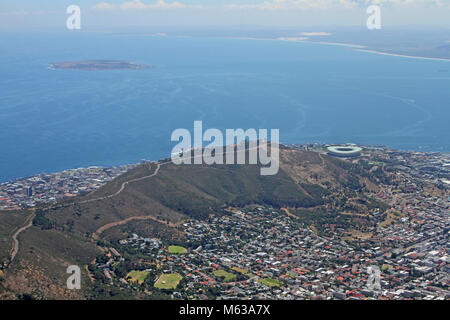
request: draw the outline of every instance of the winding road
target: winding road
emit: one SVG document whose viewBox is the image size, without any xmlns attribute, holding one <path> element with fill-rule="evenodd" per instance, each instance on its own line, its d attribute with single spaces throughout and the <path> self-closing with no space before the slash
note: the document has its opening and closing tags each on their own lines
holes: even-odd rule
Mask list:
<svg viewBox="0 0 450 320">
<path fill-rule="evenodd" d="M 166 222 L 158 219 L 153 216 L 133 216 L 120 221 L 109 223 L 97 229 L 93 235 L 92 234 L 93 239 L 97 240 L 100 234 L 109 229 L 113 227 L 126 224 L 129 222 L 136 220 L 152 220 L 161 223 L 165 224 L 171 227 L 176 227 L 185 222 L 181 221 L 176 223 Z"/>
<path fill-rule="evenodd" d="M 77 203 L 81 204 L 93 202 L 101 200 L 109 199 L 117 196 L 124 191 L 124 190 L 128 184 L 144 180 L 155 176 L 158 175 L 160 169 L 163 164 L 169 163 L 170 162 L 167 162 L 163 163 L 157 163 L 157 167 L 154 172 L 150 175 L 139 178 L 133 179 L 122 183 L 121 187 L 116 193 L 106 196 L 93 199 L 91 199 L 79 202 Z"/>
<path fill-rule="evenodd" d="M 113 194 L 106 196 L 101 197 L 77 202 L 73 202 L 68 204 L 61 204 L 53 206 L 47 207 L 46 210 L 53 209 L 57 209 L 76 205 L 77 204 L 84 204 L 113 198 L 119 195 L 125 190 L 126 186 L 132 183 L 140 181 L 156 176 L 159 172 L 161 166 L 172 162 L 170 161 L 166 162 L 160 163 L 158 161 L 157 166 L 157 167 L 153 173 L 147 176 L 142 177 L 123 182 L 119 190 Z"/>
<path fill-rule="evenodd" d="M 82 204 L 89 203 L 102 200 L 110 199 L 115 197 L 121 194 L 129 184 L 151 178 L 157 176 L 162 166 L 168 164 L 173 163 L 173 160 L 163 162 L 158 162 L 155 170 L 152 174 L 142 177 L 123 182 L 119 190 L 113 194 L 97 198 L 82 201 L 78 202 L 74 202 L 67 204 L 61 204 L 45 208 L 45 210 L 62 208 L 76 205 L 77 204 Z M 19 248 L 19 242 L 18 237 L 21 233 L 25 231 L 33 225 L 33 220 L 35 216 L 35 209 L 33 209 L 33 213 L 27 218 L 26 222 L 27 224 L 17 230 L 12 237 L 14 242 L 13 247 L 11 253 L 10 263 L 12 263 L 16 256 L 18 252 Z M 99 228 L 93 235 L 94 239 L 98 237 L 102 232 L 114 226 L 124 224 L 128 222 L 133 220 L 156 219 L 156 218 L 149 216 L 147 217 L 131 217 L 121 221 L 110 223 Z M 236 151 L 232 150 L 234 151 L 222 153 L 223 156 L 229 153 L 233 153 Z M 246 149 L 249 151 L 254 149 L 258 149 L 258 146 L 252 148 Z M 193 159 L 200 157 L 203 157 L 203 152 L 201 156 L 192 156 Z"/>
<path fill-rule="evenodd" d="M 19 243 L 18 236 L 23 232 L 32 226 L 34 217 L 35 217 L 34 209 L 33 208 L 33 212 L 26 220 L 26 224 L 20 228 L 14 233 L 12 237 L 13 241 L 13 247 L 11 251 L 11 255 L 10 262 L 11 264 L 13 262 L 18 252 L 19 248 Z"/>
</svg>

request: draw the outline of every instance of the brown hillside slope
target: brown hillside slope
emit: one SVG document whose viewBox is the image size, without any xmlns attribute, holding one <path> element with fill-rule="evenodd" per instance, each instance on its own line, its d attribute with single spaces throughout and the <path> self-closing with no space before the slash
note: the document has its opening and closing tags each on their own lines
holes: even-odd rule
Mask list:
<svg viewBox="0 0 450 320">
<path fill-rule="evenodd" d="M 168 232 L 181 222 L 191 218 L 202 219 L 213 213 L 219 213 L 228 206 L 239 207 L 252 204 L 268 205 L 278 208 L 291 208 L 293 213 L 303 210 L 337 212 L 345 206 L 347 211 L 360 214 L 366 212 L 371 204 L 363 192 L 369 181 L 372 189 L 377 181 L 365 169 L 358 165 L 350 165 L 341 160 L 311 152 L 295 150 L 283 147 L 281 151 L 281 164 L 279 173 L 274 176 L 261 176 L 259 167 L 255 165 L 189 165 L 177 166 L 172 164 L 162 165 L 157 175 L 152 175 L 156 169 L 156 165 L 143 164 L 120 177 L 90 195 L 65 201 L 59 207 L 51 209 L 38 209 L 35 225 L 20 236 L 21 248 L 13 265 L 5 272 L 8 279 L 0 285 L 0 295 L 2 291 L 1 286 L 8 288 L 6 292 L 33 292 L 37 287 L 41 288 L 33 294 L 39 297 L 71 297 L 72 293 L 68 293 L 63 289 L 66 277 L 65 268 L 70 264 L 88 265 L 99 251 L 95 239 L 122 233 L 118 229 L 144 223 L 155 223 L 161 231 L 163 226 Z M 40 275 L 35 277 L 30 276 L 14 286 L 14 279 L 19 279 L 23 273 Z M 137 182 L 126 184 L 121 193 L 109 198 L 104 197 L 117 193 L 126 182 L 132 180 Z M 54 285 L 47 288 L 41 284 L 46 281 Z M 85 202 L 97 198 L 103 198 L 97 201 Z M 308 215 L 309 220 L 314 219 L 314 215 Z"/>
</svg>

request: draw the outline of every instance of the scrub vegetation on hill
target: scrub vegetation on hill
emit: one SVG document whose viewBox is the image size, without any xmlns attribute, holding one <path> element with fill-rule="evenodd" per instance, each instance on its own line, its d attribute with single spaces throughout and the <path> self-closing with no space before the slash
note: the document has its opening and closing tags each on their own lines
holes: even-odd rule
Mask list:
<svg viewBox="0 0 450 320">
<path fill-rule="evenodd" d="M 5 292 L 25 292 L 36 298 L 51 297 L 68 297 L 74 293 L 56 290 L 64 286 L 66 266 L 74 264 L 83 266 L 82 270 L 86 283 L 78 295 L 88 297 L 96 285 L 89 282 L 88 268 L 94 259 L 112 242 L 128 237 L 135 232 L 147 237 L 156 237 L 183 247 L 184 234 L 178 226 L 189 219 L 208 219 L 211 214 L 224 215 L 230 207 L 238 208 L 253 205 L 264 205 L 279 209 L 283 208 L 320 232 L 320 225 L 331 224 L 344 228 L 355 228 L 364 231 L 364 225 L 373 223 L 364 214 L 374 209 L 386 210 L 384 205 L 365 196 L 365 190 L 388 178 L 382 170 L 374 174 L 362 164 L 350 163 L 321 154 L 282 147 L 280 151 L 280 169 L 278 175 L 261 177 L 259 165 L 180 165 L 167 164 L 161 167 L 157 175 L 151 176 L 158 167 L 154 164 L 142 164 L 96 191 L 83 197 L 66 200 L 55 207 L 45 206 L 36 209 L 32 227 L 20 236 L 20 248 L 17 260 L 5 273 L 12 280 L 25 271 L 32 276 L 21 282 L 2 282 Z M 11 232 L 25 222 L 24 212 L 0 213 L 0 255 L 5 261 L 11 248 Z M 124 293 L 108 291 L 106 285 L 94 289 L 97 297 L 104 296 L 108 298 L 121 297 Z M 129 184 L 116 196 L 90 202 L 84 201 L 115 194 L 125 182 L 141 177 L 149 177 Z M 38 284 L 48 281 L 61 285 L 48 288 Z M 157 275 L 151 274 L 143 281 L 152 281 Z"/>
</svg>

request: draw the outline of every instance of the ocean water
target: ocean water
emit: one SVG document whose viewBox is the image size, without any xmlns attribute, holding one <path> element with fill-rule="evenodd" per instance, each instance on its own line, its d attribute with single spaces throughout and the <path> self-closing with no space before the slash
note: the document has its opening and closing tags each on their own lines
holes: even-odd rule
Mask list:
<svg viewBox="0 0 450 320">
<path fill-rule="evenodd" d="M 410 59 L 354 51 L 350 48 L 316 44 L 234 39 L 166 37 L 66 32 L 59 34 L 2 33 L 0 37 L 0 181 L 46 172 L 96 165 L 106 166 L 137 162 L 141 159 L 155 160 L 168 156 L 175 143 L 170 141 L 172 130 L 179 128 L 193 129 L 193 120 L 202 120 L 204 128 L 279 128 L 281 143 L 325 142 L 330 143 L 350 142 L 369 145 L 385 145 L 395 149 L 450 152 L 450 62 Z M 50 70 L 47 63 L 93 59 L 120 59 L 155 66 L 146 70 L 96 71 Z"/>
</svg>

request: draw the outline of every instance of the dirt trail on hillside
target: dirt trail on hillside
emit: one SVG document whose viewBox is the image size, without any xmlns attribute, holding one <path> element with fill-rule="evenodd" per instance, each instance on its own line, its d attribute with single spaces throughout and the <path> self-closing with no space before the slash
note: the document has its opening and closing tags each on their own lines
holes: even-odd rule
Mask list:
<svg viewBox="0 0 450 320">
<path fill-rule="evenodd" d="M 281 208 L 282 212 L 283 211 L 289 216 L 296 219 L 299 219 L 299 217 L 291 213 L 288 208 Z"/>
<path fill-rule="evenodd" d="M 183 220 L 177 223 L 173 223 L 160 220 L 153 216 L 133 216 L 135 217 L 130 217 L 120 221 L 110 223 L 103 226 L 96 230 L 93 236 L 94 239 L 98 239 L 99 235 L 103 233 L 105 231 L 111 228 L 121 225 L 123 225 L 135 220 L 152 220 L 163 224 L 172 227 L 176 227 L 182 224 Z"/>
<path fill-rule="evenodd" d="M 33 208 L 32 214 L 27 218 L 25 222 L 26 224 L 18 229 L 14 234 L 12 237 L 13 241 L 13 246 L 11 252 L 10 262 L 11 264 L 14 260 L 18 252 L 19 248 L 19 242 L 18 238 L 21 233 L 25 231 L 33 225 L 33 220 L 35 216 L 35 211 Z"/>
</svg>

